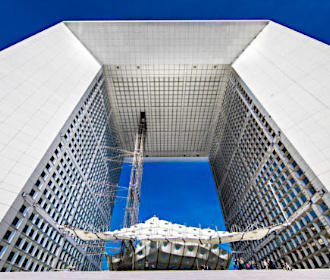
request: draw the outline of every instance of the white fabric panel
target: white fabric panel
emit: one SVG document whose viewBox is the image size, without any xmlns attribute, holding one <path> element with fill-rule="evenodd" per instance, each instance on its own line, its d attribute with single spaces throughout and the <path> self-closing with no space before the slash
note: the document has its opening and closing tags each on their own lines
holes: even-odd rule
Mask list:
<svg viewBox="0 0 330 280">
<path fill-rule="evenodd" d="M 327 45 L 275 23 L 271 21 L 233 64 L 233 67 L 292 144 L 326 188 L 330 191 L 330 85 L 329 81 L 330 73 L 330 47 Z"/>
<path fill-rule="evenodd" d="M 73 229 L 69 227 L 60 227 L 60 229 L 64 230 L 81 239 L 89 241 L 92 240 L 146 240 L 159 241 L 182 242 L 196 244 L 214 244 L 225 243 L 248 240 L 256 240 L 261 239 L 270 233 L 286 226 L 285 224 L 269 227 L 257 229 L 249 232 L 233 232 L 233 233 L 221 231 L 217 231 L 210 229 L 203 229 L 178 225 L 153 217 L 144 223 L 137 224 L 128 228 L 124 228 L 120 230 L 116 230 L 111 232 L 95 233 L 78 229 Z M 162 251 L 170 251 L 170 247 L 165 247 Z M 189 252 L 185 252 L 185 254 L 189 254 Z"/>
</svg>

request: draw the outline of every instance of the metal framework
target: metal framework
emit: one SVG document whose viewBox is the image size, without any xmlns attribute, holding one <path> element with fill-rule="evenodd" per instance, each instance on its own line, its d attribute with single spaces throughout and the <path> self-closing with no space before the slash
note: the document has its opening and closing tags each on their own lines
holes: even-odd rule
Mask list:
<svg viewBox="0 0 330 280">
<path fill-rule="evenodd" d="M 141 112 L 140 117 L 140 121 L 138 131 L 136 135 L 135 148 L 133 158 L 129 187 L 126 208 L 125 210 L 124 225 L 125 228 L 129 227 L 137 223 L 138 221 L 140 198 L 141 185 L 143 169 L 144 145 L 145 141 L 146 121 L 145 112 Z"/>
<path fill-rule="evenodd" d="M 106 184 L 108 183 L 89 180 L 85 181 L 85 183 L 93 185 L 100 185 L 108 187 L 98 192 L 91 192 L 95 197 L 100 196 L 109 197 L 118 199 L 126 199 L 126 204 L 124 222 L 124 228 L 127 228 L 133 225 L 137 224 L 138 220 L 142 174 L 143 170 L 144 148 L 146 129 L 146 121 L 145 112 L 140 112 L 140 121 L 137 132 L 134 152 L 124 150 L 109 146 L 99 146 L 106 149 L 112 149 L 120 153 L 119 155 L 109 158 L 104 157 L 104 161 L 115 161 L 123 163 L 124 162 L 131 163 L 126 167 L 131 167 L 131 170 L 129 187 L 122 187 L 117 184 Z M 99 249 L 102 251 L 94 252 L 85 252 L 88 256 L 108 254 L 108 251 L 114 252 L 119 251 L 122 256 L 129 254 L 132 250 L 135 251 L 133 241 L 131 240 L 127 240 L 121 241 L 121 246 L 117 246 L 116 244 L 119 240 L 113 240 L 107 243 L 109 244 L 90 243 L 77 245 L 81 248 L 86 248 Z M 132 161 L 125 161 L 122 156 L 133 156 Z M 118 195 L 118 191 L 127 191 L 127 194 Z M 79 185 L 71 185 L 71 187 L 75 187 Z M 96 230 L 92 229 L 93 233 Z"/>
</svg>

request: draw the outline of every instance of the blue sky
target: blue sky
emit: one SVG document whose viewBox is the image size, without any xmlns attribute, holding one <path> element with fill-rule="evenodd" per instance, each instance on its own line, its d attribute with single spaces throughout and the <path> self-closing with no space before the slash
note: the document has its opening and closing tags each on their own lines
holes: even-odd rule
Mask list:
<svg viewBox="0 0 330 280">
<path fill-rule="evenodd" d="M 81 0 L 0 0 L 0 50 L 8 46 L 63 20 L 94 19 L 169 19 L 271 19 L 326 43 L 330 44 L 330 0 L 324 0 L 165 0 L 91 0 L 87 1 Z"/>
<path fill-rule="evenodd" d="M 210 166 L 208 162 L 145 162 L 144 166 L 141 190 L 141 198 L 139 219 L 143 222 L 154 215 L 162 219 L 181 224 L 205 228 L 209 227 L 215 229 L 222 230 L 226 230 Z M 122 200 L 117 200 L 114 210 L 111 226 L 112 230 L 122 228 L 124 213 L 126 202 Z M 124 165 L 120 179 L 119 186 L 129 186 L 130 168 Z M 228 244 L 222 244 L 223 249 L 231 250 Z M 105 262 L 102 267 L 106 269 Z"/>
<path fill-rule="evenodd" d="M 144 166 L 141 190 L 141 199 L 139 220 L 144 221 L 155 215 L 161 219 L 165 219 L 172 222 L 194 226 L 211 227 L 225 230 L 225 227 L 218 198 L 209 163 L 207 162 L 176 162 L 170 163 L 166 162 L 145 162 Z M 116 229 L 122 226 L 124 213 L 125 201 L 119 201 L 114 210 L 114 216 L 111 225 L 111 229 Z M 130 168 L 123 168 L 120 179 L 119 186 L 129 186 Z"/>
</svg>

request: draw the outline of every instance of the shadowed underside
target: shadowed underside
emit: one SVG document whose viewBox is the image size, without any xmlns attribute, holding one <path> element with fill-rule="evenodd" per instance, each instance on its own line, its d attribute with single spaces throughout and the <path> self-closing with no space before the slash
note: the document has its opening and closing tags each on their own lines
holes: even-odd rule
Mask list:
<svg viewBox="0 0 330 280">
<path fill-rule="evenodd" d="M 215 127 L 220 110 L 232 63 L 244 50 L 265 26 L 268 21 L 235 21 L 203 22 L 149 21 L 136 23 L 132 22 L 65 22 L 68 27 L 96 58 L 102 66 L 114 119 L 122 141 L 123 148 L 133 151 L 134 147 L 135 134 L 138 126 L 140 112 L 145 112 L 148 120 L 148 127 L 145 148 L 145 156 L 208 156 Z"/>
</svg>

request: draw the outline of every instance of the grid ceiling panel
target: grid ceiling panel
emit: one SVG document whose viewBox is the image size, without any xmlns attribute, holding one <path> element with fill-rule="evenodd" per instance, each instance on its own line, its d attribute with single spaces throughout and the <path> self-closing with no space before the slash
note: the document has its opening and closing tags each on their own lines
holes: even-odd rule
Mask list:
<svg viewBox="0 0 330 280">
<path fill-rule="evenodd" d="M 208 155 L 210 143 L 221 104 L 230 69 L 229 65 L 203 64 L 199 65 L 181 64 L 173 65 L 104 65 L 104 74 L 114 117 L 121 136 L 124 148 L 130 150 L 134 150 L 135 135 L 138 127 L 140 112 L 146 112 L 147 124 L 146 154 L 150 156 L 204 156 Z"/>
</svg>

